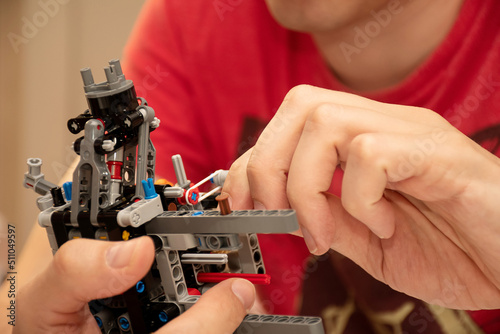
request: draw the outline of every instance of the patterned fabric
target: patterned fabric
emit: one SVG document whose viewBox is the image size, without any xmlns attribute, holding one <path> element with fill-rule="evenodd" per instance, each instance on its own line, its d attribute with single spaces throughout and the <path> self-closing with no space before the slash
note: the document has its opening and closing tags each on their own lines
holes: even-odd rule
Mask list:
<svg viewBox="0 0 500 334">
<path fill-rule="evenodd" d="M 476 334 L 483 333 L 471 319 L 465 311 L 452 310 L 437 306 L 428 304 L 392 289 L 387 285 L 376 280 L 347 258 L 333 251 L 322 256 L 315 256 L 308 259 L 302 294 L 302 307 L 301 314 L 306 315 L 315 315 L 320 314 L 323 318 L 327 334 L 400 334 L 419 333 L 442 334 Z M 328 288 L 318 289 L 317 286 L 334 288 Z"/>
</svg>

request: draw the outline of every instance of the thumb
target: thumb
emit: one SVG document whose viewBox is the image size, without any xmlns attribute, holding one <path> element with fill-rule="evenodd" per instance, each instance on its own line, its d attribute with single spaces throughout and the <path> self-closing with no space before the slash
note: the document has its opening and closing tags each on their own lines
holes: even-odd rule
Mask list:
<svg viewBox="0 0 500 334">
<path fill-rule="evenodd" d="M 253 305 L 256 298 L 256 294 L 254 286 L 248 281 L 241 279 L 230 279 L 222 282 L 212 288 L 207 292 L 188 310 L 157 332 L 158 334 L 183 333 L 204 333 L 211 334 L 232 333 L 236 330 L 247 313 Z"/>
<path fill-rule="evenodd" d="M 68 317 L 82 312 L 89 301 L 121 294 L 143 277 L 149 269 L 153 261 L 154 253 L 154 248 L 152 240 L 146 236 L 124 242 L 105 242 L 97 240 L 83 239 L 78 239 L 67 242 L 58 250 L 48 268 L 21 291 L 19 295 L 20 312 L 24 313 L 25 321 L 31 318 L 33 313 L 38 315 L 37 323 L 44 322 L 48 326 L 66 322 Z"/>
</svg>

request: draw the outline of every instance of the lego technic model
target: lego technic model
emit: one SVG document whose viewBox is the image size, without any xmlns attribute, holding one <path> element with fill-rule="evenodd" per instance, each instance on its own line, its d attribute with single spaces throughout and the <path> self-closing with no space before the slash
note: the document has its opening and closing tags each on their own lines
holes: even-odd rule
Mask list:
<svg viewBox="0 0 500 334">
<path fill-rule="evenodd" d="M 226 196 L 217 194 L 222 187 L 227 171 L 218 170 L 196 184 L 187 179 L 181 157 L 175 154 L 172 158 L 177 180 L 176 185 L 154 183 L 155 171 L 155 149 L 150 139 L 150 132 L 160 125 L 153 110 L 143 98 L 137 98 L 132 80 L 126 80 L 118 60 L 111 60 L 105 70 L 106 82 L 95 84 L 90 68 L 81 69 L 89 110 L 67 122 L 68 130 L 74 134 L 84 131 L 84 135 L 74 142 L 73 149 L 80 157 L 71 182 L 65 183 L 62 188 L 45 180 L 41 170 L 41 159 L 28 159 L 29 172 L 25 174 L 24 185 L 42 195 L 37 201 L 40 210 L 39 223 L 46 231 L 54 253 L 66 241 L 76 238 L 87 238 L 117 241 L 148 235 L 154 240 L 156 249 L 155 261 L 147 275 L 132 288 L 120 296 L 92 301 L 89 305 L 102 332 L 106 334 L 114 333 L 139 334 L 153 332 L 191 307 L 208 288 L 225 279 L 233 277 L 245 278 L 256 284 L 269 284 L 270 277 L 266 274 L 256 233 L 286 233 L 299 229 L 294 210 L 262 210 L 231 211 Z M 322 334 L 323 329 L 321 318 L 267 315 L 248 315 L 235 333 L 271 333 Z M 213 190 L 203 194 L 198 190 L 202 183 L 213 182 Z"/>
</svg>

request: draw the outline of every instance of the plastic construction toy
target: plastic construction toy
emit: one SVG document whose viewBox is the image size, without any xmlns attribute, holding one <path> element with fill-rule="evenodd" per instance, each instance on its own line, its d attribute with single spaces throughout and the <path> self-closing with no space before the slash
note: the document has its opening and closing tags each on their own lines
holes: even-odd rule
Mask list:
<svg viewBox="0 0 500 334">
<path fill-rule="evenodd" d="M 89 110 L 67 122 L 68 130 L 74 134 L 84 131 L 84 135 L 74 141 L 73 148 L 80 158 L 72 180 L 61 188 L 45 180 L 41 170 L 41 159 L 28 159 L 29 172 L 25 174 L 24 185 L 40 194 L 37 203 L 40 211 L 38 222 L 46 231 L 54 254 L 66 241 L 77 238 L 86 238 L 116 241 L 147 235 L 154 240 L 156 251 L 155 261 L 147 275 L 124 294 L 103 300 L 92 301 L 89 305 L 102 332 L 106 334 L 117 333 L 132 334 L 151 333 L 181 314 L 195 303 L 203 293 L 218 282 L 233 277 L 245 278 L 256 284 L 269 284 L 270 276 L 266 274 L 256 233 L 286 233 L 299 229 L 294 210 L 258 211 L 231 211 L 226 195 L 216 195 L 222 187 L 227 171 L 219 170 L 196 184 L 187 179 L 180 155 L 172 156 L 177 181 L 176 185 L 154 184 L 156 154 L 149 133 L 160 125 L 153 110 L 143 98 L 137 98 L 132 80 L 126 80 L 118 60 L 111 60 L 105 70 L 106 82 L 95 84 L 90 68 L 81 69 Z M 324 331 L 320 318 L 266 315 L 248 315 L 235 333 L 271 333 L 320 334 Z M 197 188 L 210 180 L 216 188 L 206 193 L 201 193 Z"/>
</svg>

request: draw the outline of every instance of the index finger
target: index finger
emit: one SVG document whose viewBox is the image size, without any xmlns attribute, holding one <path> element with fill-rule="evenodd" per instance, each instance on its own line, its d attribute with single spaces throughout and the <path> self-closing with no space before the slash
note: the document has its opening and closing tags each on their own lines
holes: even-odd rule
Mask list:
<svg viewBox="0 0 500 334">
<path fill-rule="evenodd" d="M 273 118 L 264 130 L 258 140 L 249 159 L 246 172 L 249 184 L 250 195 L 254 202 L 254 208 L 263 209 L 262 205 L 272 209 L 288 208 L 289 204 L 286 195 L 286 189 L 287 177 L 292 158 L 307 119 L 311 113 L 323 104 L 330 105 L 334 104 L 340 107 L 363 109 L 388 116 L 397 116 L 397 118 L 419 124 L 427 123 L 429 117 L 438 117 L 440 116 L 418 112 L 422 108 L 412 107 L 405 107 L 403 113 L 400 106 L 387 104 L 371 100 L 351 94 L 333 91 L 305 85 L 301 85 L 291 89 Z"/>
</svg>

